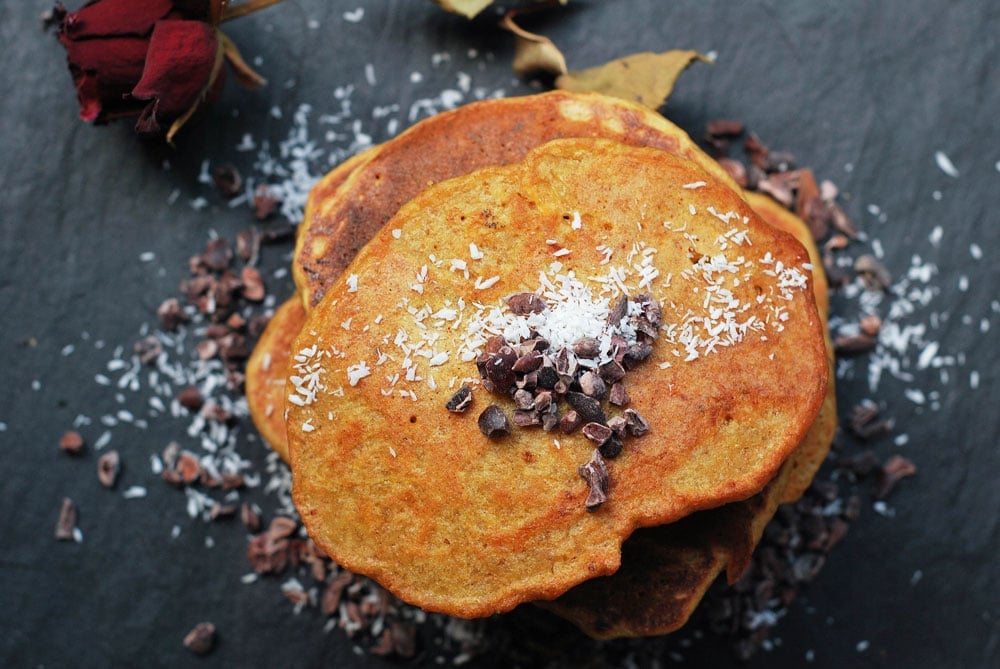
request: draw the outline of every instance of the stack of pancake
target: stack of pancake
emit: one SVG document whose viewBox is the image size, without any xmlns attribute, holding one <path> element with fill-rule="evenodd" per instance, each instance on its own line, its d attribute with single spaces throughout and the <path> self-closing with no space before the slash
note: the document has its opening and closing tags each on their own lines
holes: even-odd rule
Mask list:
<svg viewBox="0 0 1000 669">
<path fill-rule="evenodd" d="M 682 626 L 708 587 L 723 571 L 731 582 L 740 576 L 777 505 L 799 498 L 827 454 L 835 426 L 831 349 L 826 334 L 827 294 L 820 259 L 805 223 L 769 198 L 744 192 L 685 133 L 646 107 L 597 95 L 555 92 L 527 97 L 484 101 L 436 116 L 337 167 L 314 188 L 298 233 L 293 269 L 298 293 L 276 312 L 248 363 L 246 396 L 262 437 L 292 466 L 294 500 L 312 539 L 343 567 L 369 576 L 402 599 L 425 609 L 462 617 L 488 616 L 533 601 L 599 638 L 663 634 Z M 589 420 L 621 430 L 624 415 L 639 416 L 647 428 L 602 460 L 593 435 L 572 422 L 518 421 L 496 432 L 481 428 L 483 410 L 526 416 L 524 401 L 542 403 L 559 419 L 578 412 L 566 400 L 586 394 L 602 409 Z M 501 385 L 487 368 L 509 351 L 529 362 L 562 337 L 562 387 L 523 396 L 531 371 Z M 624 386 L 613 403 L 580 377 L 600 364 L 620 370 L 606 380 Z M 600 460 L 602 504 L 588 503 L 595 481 L 584 474 Z M 565 357 L 610 341 L 592 361 L 581 353 L 567 372 Z M 640 305 L 656 305 L 655 327 L 636 317 Z M 535 295 L 537 308 L 515 310 L 513 296 Z M 615 341 L 645 351 L 631 365 Z"/>
</svg>

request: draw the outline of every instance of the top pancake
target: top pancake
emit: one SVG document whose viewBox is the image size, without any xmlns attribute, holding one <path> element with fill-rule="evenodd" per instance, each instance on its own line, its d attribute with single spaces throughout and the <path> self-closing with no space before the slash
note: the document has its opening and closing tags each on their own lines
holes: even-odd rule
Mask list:
<svg viewBox="0 0 1000 669">
<path fill-rule="evenodd" d="M 511 609 L 522 601 L 553 598 L 579 582 L 617 570 L 621 543 L 636 527 L 665 524 L 699 510 L 746 498 L 762 489 L 799 443 L 819 410 L 828 378 L 820 322 L 811 293 L 804 249 L 791 237 L 760 222 L 739 194 L 689 160 L 661 151 L 592 139 L 554 141 L 530 153 L 522 163 L 480 171 L 433 186 L 410 201 L 358 256 L 343 278 L 311 313 L 293 349 L 295 401 L 288 404 L 288 435 L 296 504 L 311 536 L 332 558 L 352 571 L 368 574 L 403 599 L 428 609 L 471 618 Z M 510 401 L 476 389 L 473 415 L 456 415 L 443 410 L 458 381 L 478 376 L 474 363 L 462 360 L 468 325 L 481 310 L 514 293 L 539 290 L 543 277 L 558 284 L 572 273 L 595 296 L 613 299 L 619 286 L 633 295 L 648 291 L 662 304 L 664 325 L 650 359 L 628 374 L 631 405 L 649 420 L 651 433 L 628 442 L 622 454 L 610 463 L 610 500 L 595 513 L 584 510 L 587 488 L 576 468 L 588 461 L 594 446 L 578 433 L 558 437 L 532 429 L 518 429 L 501 441 L 489 441 L 477 428 L 475 414 L 492 401 L 510 408 Z"/>
<path fill-rule="evenodd" d="M 337 168 L 310 195 L 305 215 L 297 233 L 293 276 L 307 308 L 314 306 L 363 246 L 409 200 L 430 185 L 483 167 L 520 162 L 528 151 L 552 139 L 571 137 L 601 137 L 632 145 L 657 148 L 686 157 L 729 184 L 729 177 L 678 128 L 658 113 L 640 105 L 606 96 L 555 91 L 528 96 L 480 101 L 425 119 L 405 132 Z"/>
</svg>

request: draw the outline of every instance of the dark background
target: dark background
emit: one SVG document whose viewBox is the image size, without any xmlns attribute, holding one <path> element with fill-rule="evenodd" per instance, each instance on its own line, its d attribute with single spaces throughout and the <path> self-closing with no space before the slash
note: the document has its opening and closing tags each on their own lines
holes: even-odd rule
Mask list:
<svg viewBox="0 0 1000 669">
<path fill-rule="evenodd" d="M 93 382 L 118 345 L 129 348 L 187 272 L 187 258 L 201 251 L 212 230 L 229 239 L 253 222 L 247 207 L 229 207 L 211 186 L 198 181 L 203 162 L 236 164 L 246 176 L 266 177 L 253 153 L 235 150 L 246 133 L 273 150 L 294 129 L 293 114 L 304 102 L 313 106 L 307 126 L 319 152 L 311 171 L 316 177 L 350 149 L 351 136 L 328 137 L 319 115 L 340 109 L 336 87 L 349 86 L 351 113 L 376 143 L 391 136 L 386 120 L 373 120 L 372 110 L 397 104 L 388 114 L 406 128 L 410 106 L 456 85 L 459 71 L 469 74 L 472 87 L 513 96 L 539 87 L 510 73 L 511 43 L 490 14 L 472 23 L 440 11 L 430 1 L 360 2 L 293 0 L 225 28 L 271 84 L 252 94 L 229 82 L 219 103 L 171 149 L 147 146 L 132 136 L 129 121 L 97 129 L 80 122 L 62 48 L 39 27 L 45 2 L 0 3 L 0 193 L 0 664 L 7 666 L 380 666 L 389 662 L 357 654 L 341 631 L 324 632 L 318 614 L 293 615 L 275 579 L 244 586 L 246 534 L 238 527 L 189 519 L 183 495 L 149 473 L 148 457 L 184 434 L 184 423 L 152 419 L 146 431 L 117 426 L 112 443 L 126 463 L 116 491 L 103 490 L 93 475 L 97 452 L 71 459 L 57 450 L 60 435 L 82 414 L 95 422 L 80 429 L 91 445 L 104 430 L 96 418 L 124 406 L 141 415 L 146 405 L 116 402 L 113 392 Z M 842 367 L 837 397 L 844 408 L 871 397 L 895 423 L 892 432 L 873 445 L 882 459 L 898 452 L 916 463 L 919 474 L 900 483 L 883 515 L 868 506 L 818 578 L 792 605 L 773 633 L 774 648 L 757 654 L 748 667 L 1000 667 L 1000 504 L 997 394 L 998 269 L 1000 166 L 1000 7 L 997 3 L 895 0 L 884 2 L 575 1 L 530 23 L 553 39 L 577 69 L 636 51 L 690 48 L 718 54 L 716 65 L 696 64 L 682 76 L 664 113 L 697 137 L 714 117 L 740 118 L 771 147 L 786 150 L 841 187 L 843 205 L 868 238 L 853 254 L 876 249 L 917 308 L 890 319 L 920 341 L 939 343 L 937 363 L 918 366 L 922 345 L 884 351 L 911 377 L 884 376 L 875 390 L 868 385 L 865 359 Z M 214 621 L 220 644 L 207 658 L 195 658 L 180 646 L 184 634 L 199 620 Z M 52 532 L 64 495 L 78 503 L 83 543 L 55 542 Z M 705 642 L 681 653 L 689 666 L 738 664 L 718 642 Z M 262 470 L 266 452 L 246 429 L 238 448 Z M 289 244 L 266 248 L 261 264 L 270 272 L 287 264 Z M 840 299 L 833 307 L 845 321 L 858 318 L 858 300 Z M 268 275 L 269 290 L 281 300 L 291 292 L 290 279 Z M 949 155 L 960 176 L 949 176 L 934 163 L 937 150 Z M 147 487 L 148 497 L 129 501 L 121 493 L 133 484 Z M 242 498 L 274 506 L 267 493 L 250 489 Z M 364 16 L 353 23 L 344 14 L 364 4 Z M 504 667 L 504 657 L 495 653 L 481 663 Z M 433 648 L 417 661 L 434 667 Z"/>
</svg>

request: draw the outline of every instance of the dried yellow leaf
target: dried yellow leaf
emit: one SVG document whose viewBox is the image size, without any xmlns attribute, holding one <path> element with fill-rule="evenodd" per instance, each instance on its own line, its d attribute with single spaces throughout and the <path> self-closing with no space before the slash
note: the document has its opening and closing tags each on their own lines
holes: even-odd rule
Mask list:
<svg viewBox="0 0 1000 669">
<path fill-rule="evenodd" d="M 542 72 L 558 76 L 567 74 L 568 70 L 564 56 L 551 40 L 545 37 L 525 30 L 516 24 L 513 19 L 517 12 L 513 11 L 507 13 L 501 23 L 502 27 L 515 35 L 515 53 L 512 66 L 515 73 L 521 76 L 538 72 Z"/>
<path fill-rule="evenodd" d="M 556 88 L 574 92 L 596 92 L 637 102 L 656 109 L 663 105 L 670 94 L 679 75 L 694 61 L 713 62 L 694 50 L 672 50 L 660 53 L 643 52 L 616 59 L 598 67 L 566 73 L 558 77 L 555 82 Z"/>
<path fill-rule="evenodd" d="M 465 16 L 467 18 L 472 19 L 488 6 L 492 4 L 494 0 L 434 0 L 434 2 L 447 11 Z"/>
</svg>

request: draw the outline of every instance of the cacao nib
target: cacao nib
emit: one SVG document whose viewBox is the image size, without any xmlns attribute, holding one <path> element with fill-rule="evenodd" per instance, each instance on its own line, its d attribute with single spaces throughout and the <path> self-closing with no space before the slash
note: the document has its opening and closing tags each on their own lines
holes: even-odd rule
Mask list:
<svg viewBox="0 0 1000 669">
<path fill-rule="evenodd" d="M 509 435 L 511 431 L 511 426 L 506 415 L 500 407 L 494 404 L 490 404 L 480 415 L 478 421 L 478 425 L 482 433 L 489 438 L 494 439 L 503 437 Z"/>
</svg>

